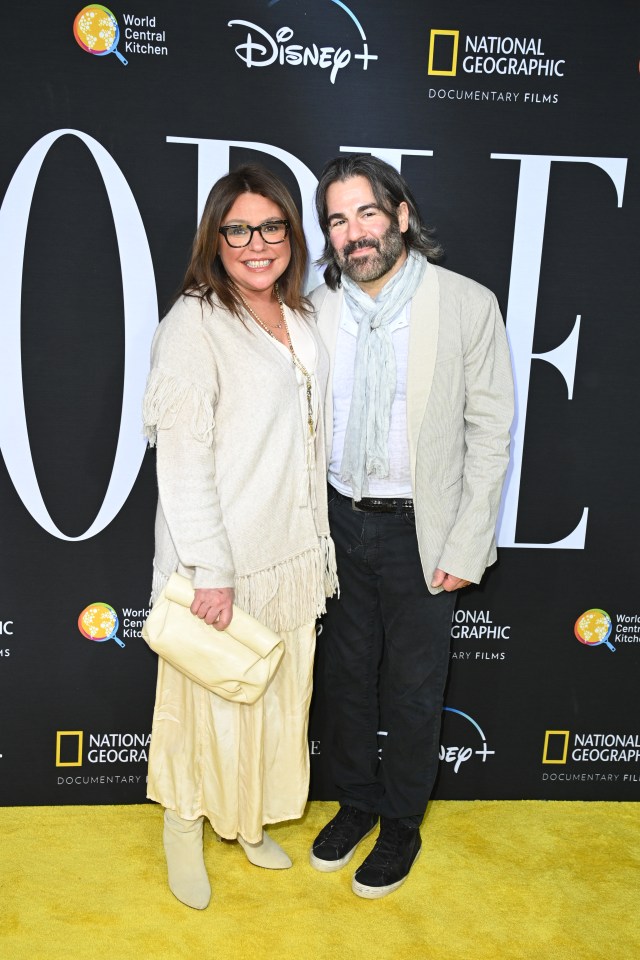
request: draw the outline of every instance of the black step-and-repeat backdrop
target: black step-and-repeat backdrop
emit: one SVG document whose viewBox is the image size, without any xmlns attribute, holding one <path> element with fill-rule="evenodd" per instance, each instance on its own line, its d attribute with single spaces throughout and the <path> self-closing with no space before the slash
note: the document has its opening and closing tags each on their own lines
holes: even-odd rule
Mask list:
<svg viewBox="0 0 640 960">
<path fill-rule="evenodd" d="M 139 420 L 150 339 L 183 274 L 199 213 L 211 184 L 232 165 L 251 159 L 265 163 L 284 178 L 301 204 L 311 252 L 317 256 L 321 245 L 311 198 L 322 163 L 340 152 L 369 151 L 400 167 L 447 251 L 445 265 L 494 289 L 506 319 L 518 386 L 513 455 L 499 526 L 500 561 L 480 587 L 464 592 L 452 624 L 452 662 L 441 739 L 439 798 L 640 799 L 640 724 L 636 678 L 640 669 L 639 504 L 640 446 L 638 282 L 638 8 L 628 0 L 536 2 L 453 0 L 444 5 L 331 0 L 155 0 L 114 6 L 35 0 L 13 6 L 3 23 L 0 171 L 0 804 L 137 803 L 143 799 L 155 675 L 155 660 L 139 636 L 149 597 L 155 500 L 154 453 L 146 451 Z M 312 798 L 331 798 L 329 732 L 319 671 L 311 722 Z"/>
</svg>

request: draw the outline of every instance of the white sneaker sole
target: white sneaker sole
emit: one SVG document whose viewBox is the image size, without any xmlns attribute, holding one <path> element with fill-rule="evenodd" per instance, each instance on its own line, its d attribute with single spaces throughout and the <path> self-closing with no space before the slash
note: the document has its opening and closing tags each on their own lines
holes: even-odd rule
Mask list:
<svg viewBox="0 0 640 960">
<path fill-rule="evenodd" d="M 376 823 L 354 846 L 345 856 L 338 860 L 330 861 L 319 858 L 315 856 L 312 848 L 310 851 L 310 863 L 312 867 L 320 872 L 327 873 L 336 872 L 346 865 L 352 859 L 359 844 L 375 830 L 378 824 Z"/>
<path fill-rule="evenodd" d="M 376 899 L 381 898 L 397 890 L 406 880 L 411 869 L 419 857 L 422 848 L 420 848 L 411 864 L 407 873 L 402 879 L 394 883 L 380 887 L 372 887 L 359 883 L 354 876 L 352 883 L 352 891 L 361 898 L 370 899 Z"/>
</svg>

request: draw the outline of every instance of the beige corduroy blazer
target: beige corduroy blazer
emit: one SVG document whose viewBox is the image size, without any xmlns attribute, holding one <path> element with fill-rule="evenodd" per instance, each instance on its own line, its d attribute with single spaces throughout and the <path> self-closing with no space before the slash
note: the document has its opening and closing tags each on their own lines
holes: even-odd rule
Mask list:
<svg viewBox="0 0 640 960">
<path fill-rule="evenodd" d="M 407 427 L 418 543 L 426 582 L 432 594 L 441 591 L 430 586 L 435 568 L 478 584 L 487 566 L 496 561 L 495 528 L 509 453 L 509 432 L 513 414 L 513 387 L 511 365 L 504 323 L 494 294 L 474 281 L 429 263 L 422 281 L 411 302 L 407 386 Z M 332 437 L 332 383 L 336 346 L 343 301 L 342 288 L 332 291 L 323 284 L 310 295 L 317 312 L 319 332 L 330 354 L 330 373 L 326 398 L 326 434 L 329 445 Z"/>
</svg>

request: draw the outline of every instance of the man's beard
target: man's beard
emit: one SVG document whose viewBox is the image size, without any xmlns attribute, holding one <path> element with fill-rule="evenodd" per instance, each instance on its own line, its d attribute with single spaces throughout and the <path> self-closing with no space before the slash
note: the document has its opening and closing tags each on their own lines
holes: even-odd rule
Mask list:
<svg viewBox="0 0 640 960">
<path fill-rule="evenodd" d="M 392 223 L 379 239 L 369 238 L 347 243 L 340 252 L 336 251 L 336 259 L 342 272 L 355 282 L 366 282 L 375 281 L 381 278 L 393 268 L 403 253 L 404 247 L 403 235 L 396 223 Z M 350 255 L 354 250 L 370 248 L 371 254 L 351 260 Z"/>
</svg>

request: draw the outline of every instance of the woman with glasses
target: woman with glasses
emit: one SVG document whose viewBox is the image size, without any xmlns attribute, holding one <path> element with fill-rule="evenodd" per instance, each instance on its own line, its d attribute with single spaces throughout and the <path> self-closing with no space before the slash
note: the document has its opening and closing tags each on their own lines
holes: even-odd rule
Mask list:
<svg viewBox="0 0 640 960">
<path fill-rule="evenodd" d="M 219 837 L 237 841 L 252 864 L 277 869 L 292 866 L 288 856 L 263 829 L 263 825 L 300 817 L 307 799 L 309 770 L 307 733 L 316 619 L 337 587 L 333 546 L 328 529 L 321 403 L 329 365 L 301 288 L 308 256 L 300 218 L 287 188 L 265 168 L 245 166 L 218 180 L 208 197 L 180 295 L 157 329 L 144 405 L 145 428 L 151 443 L 157 446 L 158 503 L 153 593 L 155 599 L 173 570 L 191 578 L 196 593 L 191 612 L 220 631 L 230 625 L 233 603 L 281 634 L 286 654 L 264 696 L 253 705 L 228 702 L 202 688 L 160 659 L 149 762 L 148 797 L 165 806 L 164 839 L 170 889 L 185 905 L 204 910 L 212 894 L 203 856 L 203 821 L 206 817 Z"/>
</svg>

